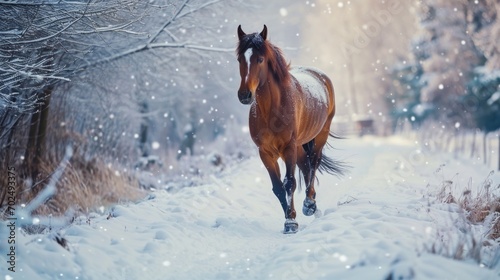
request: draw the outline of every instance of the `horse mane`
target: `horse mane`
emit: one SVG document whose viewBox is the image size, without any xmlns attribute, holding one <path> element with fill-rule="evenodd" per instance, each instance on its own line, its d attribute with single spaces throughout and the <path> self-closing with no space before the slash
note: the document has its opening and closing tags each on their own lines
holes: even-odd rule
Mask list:
<svg viewBox="0 0 500 280">
<path fill-rule="evenodd" d="M 244 36 L 239 42 L 236 50 L 238 57 L 242 57 L 247 49 L 252 48 L 254 52 L 261 56 L 263 56 L 267 58 L 270 71 L 277 82 L 286 82 L 290 80 L 290 74 L 289 72 L 290 64 L 286 62 L 286 61 L 282 53 L 281 49 L 271 43 L 267 40 L 265 40 L 257 33 L 253 33 Z"/>
</svg>

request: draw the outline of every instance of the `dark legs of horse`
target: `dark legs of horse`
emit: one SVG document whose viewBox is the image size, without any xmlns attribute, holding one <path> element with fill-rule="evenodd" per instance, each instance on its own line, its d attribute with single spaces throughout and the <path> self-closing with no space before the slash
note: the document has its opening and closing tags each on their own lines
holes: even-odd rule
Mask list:
<svg viewBox="0 0 500 280">
<path fill-rule="evenodd" d="M 277 158 L 265 152 L 261 151 L 260 154 L 261 159 L 268 171 L 272 182 L 274 193 L 280 202 L 285 215 L 284 233 L 286 234 L 298 232 L 298 224 L 295 220 L 296 216 L 296 212 L 294 208 L 293 199 L 293 194 L 296 188 L 296 180 L 294 176 L 296 160 L 295 158 L 296 154 L 291 148 L 285 150 L 285 156 L 286 172 L 284 182 L 281 181 L 279 167 L 277 162 Z"/>
<path fill-rule="evenodd" d="M 277 162 L 277 158 L 272 156 L 266 152 L 260 151 L 260 156 L 262 161 L 264 165 L 268 171 L 272 184 L 274 193 L 279 200 L 284 212 L 286 213 L 287 206 L 286 199 L 286 193 L 282 182 L 280 178 L 280 173 L 279 166 Z"/>
<path fill-rule="evenodd" d="M 283 185 L 286 192 L 287 207 L 287 211 L 285 213 L 285 217 L 286 219 L 284 227 L 284 234 L 292 233 L 296 233 L 298 230 L 298 224 L 295 219 L 296 217 L 296 212 L 294 206 L 294 193 L 296 188 L 295 169 L 297 161 L 297 151 L 294 140 L 290 142 L 285 150 L 283 155 L 285 163 L 286 169 L 285 179 Z"/>
<path fill-rule="evenodd" d="M 288 234 L 296 233 L 298 230 L 298 224 L 295 219 L 296 217 L 296 212 L 294 206 L 294 200 L 293 196 L 296 188 L 296 181 L 293 175 L 292 176 L 286 175 L 284 181 L 283 185 L 280 189 L 284 191 L 285 195 L 286 206 L 284 207 L 285 219 L 284 229 L 283 233 Z"/>
<path fill-rule="evenodd" d="M 303 174 L 306 187 L 306 197 L 304 201 L 302 211 L 304 215 L 309 216 L 313 215 L 316 211 L 317 208 L 315 199 L 316 195 L 315 189 L 314 187 L 315 173 L 319 165 L 320 158 L 320 154 L 315 152 L 315 141 L 314 139 L 307 143 L 302 146 L 303 150 L 300 151 L 298 160 L 298 164 Z"/>
<path fill-rule="evenodd" d="M 303 145 L 303 153 L 298 159 L 299 163 L 299 167 L 303 172 L 306 185 L 306 197 L 304 201 L 302 210 L 304 215 L 309 216 L 313 215 L 317 211 L 316 200 L 316 192 L 314 187 L 316 172 L 321 162 L 322 152 L 323 148 L 327 141 L 329 136 L 329 128 L 333 114 L 326 123 L 322 131 L 311 141 Z"/>
</svg>

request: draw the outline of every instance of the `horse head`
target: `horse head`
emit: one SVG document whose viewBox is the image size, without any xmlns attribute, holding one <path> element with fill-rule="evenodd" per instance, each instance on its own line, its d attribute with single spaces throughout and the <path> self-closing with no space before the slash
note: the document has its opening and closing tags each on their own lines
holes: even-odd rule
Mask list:
<svg viewBox="0 0 500 280">
<path fill-rule="evenodd" d="M 267 28 L 264 24 L 263 30 L 259 33 L 246 34 L 239 25 L 237 30 L 239 41 L 237 51 L 237 57 L 239 65 L 241 81 L 238 93 L 238 98 L 242 104 L 251 104 L 255 98 L 255 93 L 258 87 L 266 82 L 268 73 L 266 48 Z"/>
</svg>

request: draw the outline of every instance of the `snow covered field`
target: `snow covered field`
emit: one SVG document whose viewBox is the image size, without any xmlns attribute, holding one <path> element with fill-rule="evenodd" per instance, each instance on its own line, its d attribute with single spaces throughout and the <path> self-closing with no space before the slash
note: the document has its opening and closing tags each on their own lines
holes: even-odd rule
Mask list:
<svg viewBox="0 0 500 280">
<path fill-rule="evenodd" d="M 452 180 L 455 192 L 459 195 L 471 178 L 473 187 L 480 185 L 490 172 L 488 168 L 446 155 L 422 151 L 417 143 L 397 137 L 385 138 L 364 137 L 360 139 L 337 140 L 331 143 L 337 148 L 326 151 L 332 156 L 347 161 L 352 167 L 350 174 L 341 179 L 328 175 L 319 175 L 317 202 L 323 216 L 306 217 L 298 210 L 299 233 L 292 235 L 282 235 L 284 218 L 279 203 L 272 192 L 269 178 L 257 156 L 230 167 L 219 176 L 207 176 L 207 183 L 201 186 L 184 188 L 175 192 L 157 191 L 140 203 L 116 206 L 102 213 L 80 218 L 59 233 L 68 241 L 68 251 L 46 235 L 26 235 L 19 231 L 16 234 L 16 273 L 9 272 L 6 260 L 6 223 L 2 222 L 0 275 L 2 279 L 288 279 L 499 279 L 500 267 L 489 269 L 470 260 L 460 261 L 429 253 L 425 248 L 443 245 L 453 247 L 454 242 L 467 234 L 460 231 L 458 207 L 436 201 L 435 196 L 444 180 Z M 296 206 L 300 209 L 304 196 L 303 191 L 296 193 Z M 500 184 L 500 176 L 496 173 L 490 177 L 495 188 Z M 481 225 L 471 231 L 481 236 Z M 488 254 L 482 259 L 488 263 Z"/>
</svg>

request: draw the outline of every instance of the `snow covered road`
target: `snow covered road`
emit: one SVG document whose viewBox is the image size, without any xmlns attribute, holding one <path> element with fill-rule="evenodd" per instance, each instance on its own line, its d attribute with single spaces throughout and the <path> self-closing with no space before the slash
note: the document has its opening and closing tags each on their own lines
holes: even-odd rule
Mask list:
<svg viewBox="0 0 500 280">
<path fill-rule="evenodd" d="M 305 217 L 298 211 L 297 218 L 301 229 L 294 235 L 281 234 L 284 220 L 281 208 L 272 191 L 267 173 L 257 157 L 246 160 L 235 166 L 229 167 L 222 177 L 208 176 L 206 185 L 181 189 L 174 193 L 158 190 L 152 197 L 137 204 L 115 206 L 104 214 L 78 220 L 71 226 L 61 231 L 61 235 L 69 242 L 69 252 L 44 235 L 30 236 L 17 232 L 18 254 L 15 274 L 6 270 L 4 247 L 1 247 L 0 275 L 6 279 L 288 279 L 498 279 L 500 268 L 490 270 L 470 261 L 459 261 L 428 253 L 424 248 L 432 246 L 444 232 L 453 240 L 453 220 L 458 216 L 456 207 L 436 202 L 432 195 L 440 190 L 434 187 L 453 177 L 457 185 L 465 186 L 470 177 L 479 182 L 490 172 L 486 167 L 456 160 L 449 156 L 420 152 L 418 144 L 399 138 L 366 138 L 360 139 L 338 140 L 332 143 L 337 148 L 326 151 L 332 156 L 347 161 L 353 168 L 346 178 L 339 179 L 329 175 L 320 175 L 317 190 L 317 204 L 323 215 L 319 217 Z M 302 191 L 296 194 L 296 206 L 301 206 L 304 196 Z M 494 185 L 500 184 L 499 175 L 494 174 Z"/>
</svg>

